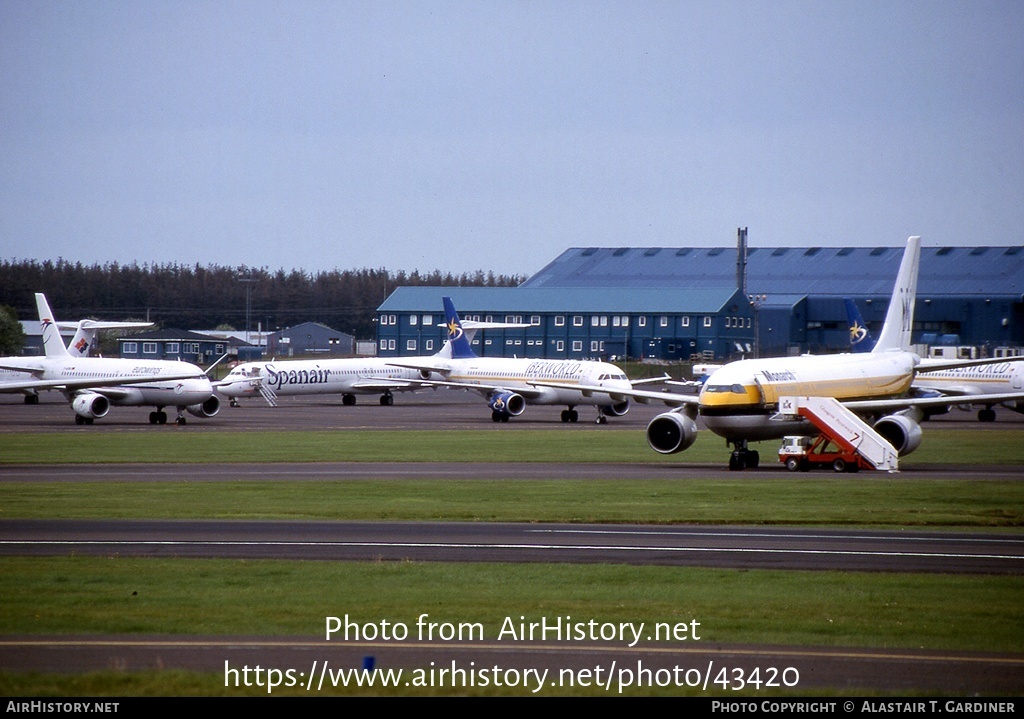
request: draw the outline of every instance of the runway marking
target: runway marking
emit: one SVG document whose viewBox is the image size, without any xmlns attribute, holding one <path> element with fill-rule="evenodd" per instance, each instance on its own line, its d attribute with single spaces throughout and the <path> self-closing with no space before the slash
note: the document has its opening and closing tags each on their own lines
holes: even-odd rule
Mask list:
<svg viewBox="0 0 1024 719">
<path fill-rule="evenodd" d="M 617 545 L 560 545 L 453 543 L 413 542 L 301 542 L 255 541 L 123 540 L 0 540 L 0 546 L 119 546 L 241 547 L 283 547 L 335 548 L 353 547 L 376 548 L 540 550 L 607 551 L 685 553 L 707 552 L 712 553 L 817 555 L 973 559 L 1022 560 L 1024 556 L 986 554 L 843 550 L 742 548 L 633 546 Z"/>
<path fill-rule="evenodd" d="M 634 530 L 595 530 L 573 529 L 526 529 L 527 533 L 574 534 L 656 536 L 736 537 L 745 537 L 765 539 L 813 539 L 846 540 L 901 541 L 941 542 L 985 542 L 1015 544 L 1024 544 L 1024 538 L 1018 538 L 995 536 L 983 538 L 950 536 L 944 537 L 933 537 L 886 535 L 837 535 L 801 534 L 779 534 L 767 532 L 717 532 Z"/>
<path fill-rule="evenodd" d="M 266 648 L 270 647 L 327 648 L 418 649 L 443 650 L 462 649 L 504 651 L 564 652 L 567 645 L 555 643 L 534 644 L 528 643 L 500 644 L 484 643 L 380 642 L 358 642 L 307 640 L 239 640 L 225 639 L 203 640 L 60 640 L 50 641 L 42 640 L 0 640 L 0 647 L 139 647 L 143 648 L 176 647 Z M 1024 657 L 982 656 L 943 654 L 908 653 L 904 651 L 881 652 L 877 650 L 834 649 L 810 647 L 805 649 L 764 647 L 759 648 L 693 647 L 578 645 L 573 644 L 573 652 L 665 654 L 719 654 L 745 656 L 765 656 L 818 658 L 911 660 L 928 662 L 943 661 L 1015 665 L 1024 665 Z"/>
</svg>

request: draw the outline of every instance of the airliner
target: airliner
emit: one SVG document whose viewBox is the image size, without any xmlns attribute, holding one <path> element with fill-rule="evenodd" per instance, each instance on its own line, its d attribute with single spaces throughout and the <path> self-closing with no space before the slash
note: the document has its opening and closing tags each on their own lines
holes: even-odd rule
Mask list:
<svg viewBox="0 0 1024 719">
<path fill-rule="evenodd" d="M 45 296 L 37 292 L 36 300 L 41 326 L 44 350 L 43 357 L 11 357 L 0 359 L 0 392 L 35 392 L 52 389 L 61 391 L 72 407 L 77 424 L 92 424 L 94 420 L 106 416 L 111 406 L 152 406 L 156 408 L 149 416 L 150 424 L 165 424 L 167 420 L 166 407 L 175 407 L 178 413 L 176 424 L 186 424 L 185 411 L 200 417 L 212 417 L 218 413 L 220 401 L 214 394 L 208 377 L 198 366 L 186 362 L 165 360 L 140 360 L 75 356 L 65 347 Z"/>
<path fill-rule="evenodd" d="M 854 412 L 873 421 L 873 427 L 903 456 L 919 447 L 922 435 L 920 423 L 926 409 L 950 403 L 948 397 L 907 397 L 917 373 L 920 358 L 909 350 L 918 272 L 921 237 L 909 237 L 883 327 L 874 349 L 870 353 L 749 359 L 729 363 L 711 373 L 698 396 L 630 390 L 613 397 L 629 397 L 642 402 L 662 402 L 676 409 L 653 418 L 647 428 L 648 444 L 658 453 L 671 454 L 691 447 L 697 436 L 696 420 L 699 414 L 707 427 L 733 447 L 728 467 L 736 471 L 759 466 L 759 452 L 750 449 L 747 443 L 796 435 L 817 435 L 817 430 L 803 419 L 783 419 L 779 413 L 779 397 L 788 396 L 834 397 Z M 1000 401 L 1024 399 L 1024 392 L 972 396 L 972 401 Z M 961 362 L 930 367 L 934 369 L 962 366 Z M 990 364 L 993 360 L 977 360 L 972 364 Z"/>
<path fill-rule="evenodd" d="M 510 418 L 520 416 L 529 404 L 552 405 L 566 405 L 560 416 L 563 422 L 578 422 L 577 405 L 591 405 L 597 408 L 597 423 L 607 423 L 607 415 L 623 416 L 630 408 L 630 400 L 626 396 L 613 401 L 611 394 L 631 389 L 632 385 L 622 370 L 611 363 L 582 360 L 552 360 L 517 358 L 484 358 L 475 354 L 450 297 L 443 297 L 450 354 L 448 358 L 437 356 L 421 360 L 391 361 L 394 366 L 417 370 L 425 384 L 477 391 L 486 398 L 493 422 L 508 422 Z M 431 373 L 436 373 L 444 379 L 431 380 Z"/>
<path fill-rule="evenodd" d="M 343 358 L 335 359 L 250 362 L 235 366 L 224 379 L 213 385 L 217 392 L 231 399 L 232 406 L 236 406 L 238 398 L 259 394 L 273 407 L 278 396 L 325 394 L 341 394 L 343 405 L 355 405 L 359 394 L 379 394 L 381 406 L 391 406 L 394 401 L 393 391 L 412 391 L 425 388 L 418 371 L 396 367 L 379 358 Z"/>
<path fill-rule="evenodd" d="M 955 404 L 967 410 L 967 405 L 983 405 L 976 415 L 981 422 L 993 422 L 997 416 L 992 406 L 998 404 L 1019 413 L 1024 413 L 1024 401 L 986 402 L 974 402 L 973 397 L 986 394 L 1011 392 L 1024 390 L 1024 360 L 1005 359 L 992 364 L 949 367 L 948 361 L 923 358 L 917 368 L 919 375 L 911 385 L 918 396 L 945 396 L 965 400 Z M 874 342 L 854 301 L 846 298 L 845 303 L 850 330 L 852 352 L 869 351 L 874 347 Z M 930 369 L 940 365 L 948 369 Z"/>
</svg>

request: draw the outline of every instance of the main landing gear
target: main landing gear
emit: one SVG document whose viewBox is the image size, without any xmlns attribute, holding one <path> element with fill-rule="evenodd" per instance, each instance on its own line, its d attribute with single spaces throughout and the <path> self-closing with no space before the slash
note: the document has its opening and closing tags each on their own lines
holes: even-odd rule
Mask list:
<svg viewBox="0 0 1024 719">
<path fill-rule="evenodd" d="M 996 416 L 995 410 L 990 407 L 987 407 L 978 411 L 978 420 L 981 422 L 992 422 L 996 420 Z"/>
<path fill-rule="evenodd" d="M 561 420 L 563 423 L 572 422 L 577 422 L 579 418 L 579 414 L 573 407 L 569 407 L 561 412 Z"/>
<path fill-rule="evenodd" d="M 734 449 L 729 458 L 729 470 L 734 471 L 741 471 L 748 468 L 755 469 L 759 466 L 759 455 L 758 451 L 748 449 L 746 440 L 739 440 L 733 443 Z"/>
<path fill-rule="evenodd" d="M 163 425 L 167 423 L 168 418 L 167 413 L 163 411 L 163 407 L 158 407 L 156 411 L 151 412 L 149 416 L 149 423 L 155 425 Z M 180 425 L 185 425 L 187 421 L 184 415 L 184 407 L 177 407 L 177 416 L 175 420 L 175 424 Z"/>
<path fill-rule="evenodd" d="M 392 406 L 394 403 L 394 396 L 389 392 L 387 392 L 380 397 L 380 406 Z M 353 398 L 353 404 L 355 403 L 354 400 L 354 395 Z"/>
</svg>

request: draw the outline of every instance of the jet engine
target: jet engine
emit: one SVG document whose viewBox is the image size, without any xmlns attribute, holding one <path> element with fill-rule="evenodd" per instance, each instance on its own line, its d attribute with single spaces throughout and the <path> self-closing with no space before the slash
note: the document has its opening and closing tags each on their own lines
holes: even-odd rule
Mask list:
<svg viewBox="0 0 1024 719">
<path fill-rule="evenodd" d="M 617 416 L 622 416 L 626 414 L 630 407 L 630 400 L 625 400 L 621 402 L 613 405 L 602 406 L 601 409 L 606 415 Z"/>
<path fill-rule="evenodd" d="M 873 428 L 889 442 L 896 449 L 899 456 L 908 455 L 919 447 L 922 440 L 922 431 L 920 425 L 912 418 L 904 414 L 895 414 L 884 417 L 875 423 Z"/>
<path fill-rule="evenodd" d="M 656 416 L 648 425 L 646 433 L 649 446 L 656 451 L 663 454 L 671 454 L 682 451 L 690 447 L 695 442 L 698 430 L 695 421 L 686 414 L 679 412 L 668 412 Z"/>
<path fill-rule="evenodd" d="M 71 405 L 74 412 L 80 417 L 86 420 L 90 420 L 103 417 L 108 413 L 110 406 L 108 398 L 103 395 L 93 392 L 89 392 L 77 395 Z"/>
<path fill-rule="evenodd" d="M 519 416 L 524 412 L 526 405 L 525 399 L 520 395 L 515 392 L 498 392 L 491 395 L 488 401 L 490 407 L 495 414 L 505 416 Z"/>
<path fill-rule="evenodd" d="M 193 415 L 198 417 L 209 418 L 214 416 L 219 412 L 220 406 L 220 401 L 217 396 L 212 395 L 207 400 L 200 404 L 196 404 L 187 406 L 186 410 Z"/>
</svg>

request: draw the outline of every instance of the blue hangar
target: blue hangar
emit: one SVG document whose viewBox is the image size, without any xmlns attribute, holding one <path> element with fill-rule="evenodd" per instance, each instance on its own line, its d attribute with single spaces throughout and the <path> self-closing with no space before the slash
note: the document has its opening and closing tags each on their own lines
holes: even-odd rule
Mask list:
<svg viewBox="0 0 1024 719">
<path fill-rule="evenodd" d="M 399 287 L 377 310 L 377 340 L 379 356 L 425 355 L 438 351 L 445 337 L 440 297 L 450 294 L 463 319 L 528 324 L 524 329 L 488 330 L 475 336 L 474 351 L 484 356 L 564 358 L 620 358 L 681 361 L 724 361 L 742 357 L 847 351 L 850 337 L 843 299 L 855 299 L 870 330 L 880 328 L 904 247 L 746 247 L 742 237 L 736 248 L 570 248 L 517 288 Z M 913 341 L 922 345 L 972 345 L 989 356 L 1018 351 L 1024 344 L 1024 246 L 922 247 Z"/>
</svg>

